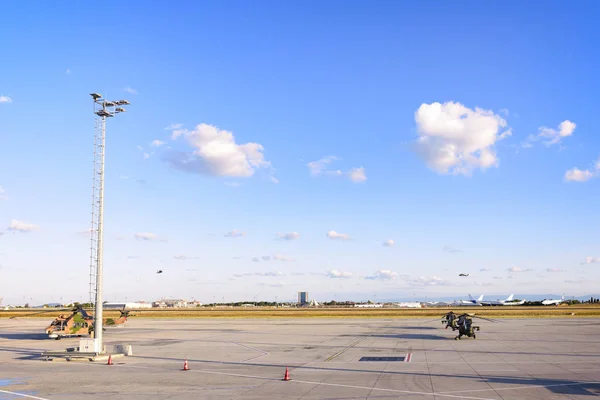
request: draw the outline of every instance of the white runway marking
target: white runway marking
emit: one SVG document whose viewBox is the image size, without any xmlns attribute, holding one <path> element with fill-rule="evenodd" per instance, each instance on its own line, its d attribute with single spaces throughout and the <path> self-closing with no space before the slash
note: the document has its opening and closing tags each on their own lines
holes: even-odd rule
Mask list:
<svg viewBox="0 0 600 400">
<path fill-rule="evenodd" d="M 328 386 L 350 388 L 367 390 L 372 391 L 379 391 L 397 393 L 418 395 L 440 397 L 456 398 L 474 400 L 497 400 L 495 399 L 476 397 L 470 397 L 462 395 L 457 395 L 449 394 L 411 391 L 360 386 L 308 381 L 297 380 L 291 379 L 288 383 L 296 383 L 309 384 L 319 386 Z M 185 372 L 200 372 L 208 374 L 257 379 L 275 381 L 281 381 L 281 378 L 277 378 L 260 376 L 221 372 L 211 370 L 197 369 L 191 369 Z M 114 365 L 117 367 L 128 368 L 151 369 L 159 369 L 163 370 L 166 368 L 143 366 L 121 365 Z M 102 364 L 87 364 L 90 365 L 104 365 Z"/>
<path fill-rule="evenodd" d="M 0 390 L 0 393 L 3 393 L 16 396 L 21 397 L 39 400 L 50 400 L 45 398 L 34 396 L 21 393 L 8 391 L 4 390 Z"/>
<path fill-rule="evenodd" d="M 600 384 L 600 382 L 590 381 L 579 381 L 581 382 L 566 383 L 560 384 L 538 385 L 532 385 L 502 388 L 479 389 L 473 390 L 456 391 L 444 392 L 440 392 L 445 394 L 458 393 L 464 393 L 479 392 L 488 391 L 511 390 L 515 390 L 537 388 L 559 387 L 564 386 L 572 386 L 590 384 Z"/>
</svg>

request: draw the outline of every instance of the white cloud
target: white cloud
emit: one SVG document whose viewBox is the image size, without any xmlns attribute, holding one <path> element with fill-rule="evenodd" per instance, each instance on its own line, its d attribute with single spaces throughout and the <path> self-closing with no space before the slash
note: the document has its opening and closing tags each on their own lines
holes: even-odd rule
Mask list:
<svg viewBox="0 0 600 400">
<path fill-rule="evenodd" d="M 31 232 L 35 231 L 40 230 L 40 227 L 37 225 L 24 222 L 13 219 L 12 219 L 10 224 L 8 228 L 7 229 L 8 231 L 21 232 L 25 233 L 26 232 Z"/>
<path fill-rule="evenodd" d="M 434 286 L 445 285 L 446 283 L 444 279 L 440 277 L 437 276 L 425 277 L 422 276 L 412 280 L 410 284 L 417 286 Z"/>
<path fill-rule="evenodd" d="M 366 181 L 367 179 L 363 166 L 358 168 L 354 168 L 349 172 L 349 176 L 352 181 L 356 183 L 360 183 Z"/>
<path fill-rule="evenodd" d="M 599 158 L 590 169 L 585 170 L 581 170 L 577 168 L 573 168 L 567 171 L 564 176 L 565 181 L 585 182 L 592 178 L 600 176 L 600 158 Z"/>
<path fill-rule="evenodd" d="M 155 234 L 147 232 L 137 232 L 139 233 L 135 233 L 134 237 L 137 239 L 141 240 L 145 240 L 148 241 L 157 239 L 157 237 Z"/>
<path fill-rule="evenodd" d="M 480 272 L 486 272 L 491 271 L 487 268 L 482 268 L 481 267 Z"/>
<path fill-rule="evenodd" d="M 277 233 L 277 235 L 278 237 L 289 241 L 298 239 L 300 236 L 301 235 L 297 232 L 291 232 L 289 233 Z"/>
<path fill-rule="evenodd" d="M 275 254 L 272 258 L 273 260 L 286 262 L 290 262 L 294 261 L 294 259 L 289 257 L 278 254 Z"/>
<path fill-rule="evenodd" d="M 384 242 L 383 241 L 383 246 L 390 247 L 395 245 L 395 241 L 391 239 L 389 239 Z"/>
<path fill-rule="evenodd" d="M 307 165 L 309 169 L 311 176 L 327 175 L 330 176 L 342 176 L 343 172 L 340 170 L 327 170 L 328 165 L 335 161 L 340 160 L 340 158 L 336 156 L 325 156 L 319 160 L 310 162 Z M 360 167 L 358 168 L 354 168 L 347 172 L 347 175 L 350 180 L 356 183 L 361 183 L 367 180 L 365 172 L 364 167 Z"/>
<path fill-rule="evenodd" d="M 589 256 L 587 257 L 586 257 L 585 261 L 581 263 L 582 265 L 585 264 L 600 263 L 600 257 L 595 257 Z"/>
<path fill-rule="evenodd" d="M 503 108 L 498 111 L 503 114 L 507 117 L 510 115 L 509 110 L 505 108 Z"/>
<path fill-rule="evenodd" d="M 72 73 L 71 69 L 67 68 L 66 70 L 66 74 L 71 74 Z"/>
<path fill-rule="evenodd" d="M 271 182 L 275 184 L 279 184 L 280 183 L 279 179 L 273 176 L 270 176 L 269 178 Z"/>
<path fill-rule="evenodd" d="M 575 168 L 569 170 L 565 172 L 564 179 L 567 181 L 584 182 L 594 177 L 594 175 L 591 171 L 587 170 L 582 170 Z"/>
<path fill-rule="evenodd" d="M 327 276 L 330 278 L 350 278 L 354 275 L 350 272 L 345 272 L 334 269 L 332 269 L 327 272 Z"/>
<path fill-rule="evenodd" d="M 397 273 L 390 270 L 382 269 L 380 269 L 370 276 L 366 276 L 365 279 L 374 280 L 390 280 L 395 279 L 398 275 Z"/>
<path fill-rule="evenodd" d="M 240 183 L 236 182 L 226 182 L 224 183 L 226 186 L 235 187 L 239 187 L 240 185 Z"/>
<path fill-rule="evenodd" d="M 239 230 L 235 229 L 231 231 L 226 233 L 225 236 L 226 237 L 238 237 L 245 236 L 246 234 L 245 232 L 237 231 Z"/>
<path fill-rule="evenodd" d="M 243 144 L 237 144 L 232 133 L 207 124 L 200 124 L 192 131 L 185 129 L 172 131 L 172 138 L 177 139 L 182 134 L 194 151 L 189 152 L 170 152 L 165 155 L 165 160 L 175 167 L 189 172 L 200 173 L 215 176 L 246 177 L 252 176 L 257 168 L 271 167 L 270 162 L 265 161 L 263 153 L 264 147 L 257 143 L 251 142 Z"/>
<path fill-rule="evenodd" d="M 167 130 L 171 130 L 171 131 L 180 129 L 184 126 L 183 125 L 182 123 L 173 123 L 163 129 Z"/>
<path fill-rule="evenodd" d="M 154 154 L 153 152 L 151 153 L 144 152 L 143 157 L 144 159 L 148 159 L 149 158 Z"/>
<path fill-rule="evenodd" d="M 155 147 L 159 147 L 165 144 L 166 143 L 160 140 L 156 139 L 151 142 L 151 146 Z"/>
<path fill-rule="evenodd" d="M 560 143 L 563 138 L 571 136 L 574 131 L 576 127 L 576 123 L 566 120 L 559 124 L 558 130 L 552 129 L 544 126 L 539 128 L 539 132 L 537 138 L 545 138 L 550 139 L 544 143 L 549 146 Z"/>
<path fill-rule="evenodd" d="M 576 284 L 581 284 L 587 282 L 583 279 L 578 279 L 580 280 L 564 280 L 565 283 Z"/>
<path fill-rule="evenodd" d="M 12 98 L 7 96 L 0 95 L 0 103 L 12 103 Z"/>
<path fill-rule="evenodd" d="M 529 272 L 534 270 L 532 269 L 522 269 L 521 267 L 515 266 L 514 267 L 508 268 L 507 271 L 512 272 Z"/>
<path fill-rule="evenodd" d="M 339 158 L 335 156 L 326 156 L 317 161 L 313 161 L 308 163 L 307 165 L 309 168 L 311 175 L 316 176 L 322 174 L 326 170 L 327 166 L 334 161 L 339 160 Z M 336 175 L 341 174 L 341 171 L 334 171 Z M 331 170 L 327 172 L 332 172 Z"/>
<path fill-rule="evenodd" d="M 341 233 L 339 233 L 333 230 L 331 230 L 327 233 L 327 237 L 334 240 L 348 240 L 350 239 L 349 235 Z"/>
<path fill-rule="evenodd" d="M 3 201 L 8 200 L 8 197 L 4 194 L 5 192 L 4 188 L 1 185 L 0 188 L 0 201 Z"/>
<path fill-rule="evenodd" d="M 550 273 L 561 272 L 565 272 L 564 270 L 557 268 L 546 268 L 546 272 L 552 272 Z"/>
<path fill-rule="evenodd" d="M 133 94 L 138 94 L 138 91 L 137 90 L 130 87 L 125 87 L 123 90 L 128 93 Z"/>
<path fill-rule="evenodd" d="M 442 251 L 450 253 L 456 253 L 461 252 L 461 250 L 454 248 L 450 246 L 444 246 L 442 249 Z"/>
<path fill-rule="evenodd" d="M 490 111 L 476 107 L 475 110 L 466 107 L 460 103 L 451 101 L 443 104 L 437 102 L 430 104 L 422 104 L 416 112 L 415 117 L 419 137 L 416 143 L 416 150 L 430 168 L 441 174 L 460 174 L 468 176 L 477 168 L 484 170 L 499 165 L 494 146 L 497 141 L 511 135 L 511 129 L 498 133 L 507 126 L 506 120 Z"/>
</svg>

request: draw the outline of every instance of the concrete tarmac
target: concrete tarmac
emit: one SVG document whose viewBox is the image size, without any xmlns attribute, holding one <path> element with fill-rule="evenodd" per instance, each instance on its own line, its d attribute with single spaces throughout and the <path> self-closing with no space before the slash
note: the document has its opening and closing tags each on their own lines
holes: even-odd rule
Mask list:
<svg viewBox="0 0 600 400">
<path fill-rule="evenodd" d="M 132 317 L 124 326 L 108 328 L 104 335 L 105 344 L 132 344 L 134 356 L 115 358 L 112 367 L 103 362 L 75 361 L 66 362 L 44 361 L 38 356 L 45 350 L 61 350 L 78 346 L 79 338 L 50 340 L 42 332 L 50 321 L 42 319 L 0 319 L 0 399 L 213 399 L 471 399 L 475 400 L 584 399 L 600 395 L 600 319 L 500 319 L 495 322 L 475 320 L 481 328 L 476 339 L 453 340 L 457 333 L 443 327 L 439 319 L 316 319 L 145 319 Z M 290 381 L 283 381 L 285 367 L 289 367 Z M 186 357 L 190 370 L 182 371 Z"/>
</svg>

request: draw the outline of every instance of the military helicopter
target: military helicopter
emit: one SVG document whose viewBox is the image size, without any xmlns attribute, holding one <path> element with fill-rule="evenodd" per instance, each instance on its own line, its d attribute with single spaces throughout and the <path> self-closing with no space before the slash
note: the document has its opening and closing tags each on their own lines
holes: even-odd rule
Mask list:
<svg viewBox="0 0 600 400">
<path fill-rule="evenodd" d="M 454 331 L 458 329 L 459 333 L 455 338 L 455 340 L 460 340 L 464 336 L 471 337 L 476 339 L 475 331 L 480 331 L 480 327 L 473 325 L 473 321 L 472 318 L 477 318 L 485 320 L 492 322 L 496 322 L 494 320 L 464 313 L 459 316 L 457 316 L 453 311 L 449 311 L 443 318 L 441 322 L 446 324 L 445 330 L 449 327 Z"/>
<path fill-rule="evenodd" d="M 94 321 L 94 317 L 86 312 L 81 305 L 77 305 L 71 310 L 71 314 L 62 314 L 55 318 L 50 325 L 45 328 L 45 332 L 49 338 L 59 340 L 63 337 L 80 337 L 84 335 L 93 335 Z M 129 316 L 135 316 L 132 314 L 130 315 L 130 310 L 125 311 L 125 306 L 120 311 L 120 318 L 103 318 L 103 325 L 109 327 L 124 324 Z M 40 313 L 29 314 L 21 317 L 56 311 L 56 309 L 52 310 L 47 310 Z M 103 332 L 107 329 L 103 327 Z M 16 316 L 10 318 L 16 318 L 16 317 Z"/>
<path fill-rule="evenodd" d="M 469 276 L 468 272 L 467 274 L 463 273 L 460 273 L 459 276 L 465 277 Z"/>
</svg>

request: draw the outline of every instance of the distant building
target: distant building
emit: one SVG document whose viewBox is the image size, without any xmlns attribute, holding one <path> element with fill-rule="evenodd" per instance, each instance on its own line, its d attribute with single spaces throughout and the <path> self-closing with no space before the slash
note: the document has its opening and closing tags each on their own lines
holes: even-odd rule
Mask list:
<svg viewBox="0 0 600 400">
<path fill-rule="evenodd" d="M 121 303 L 104 303 L 103 306 L 104 309 L 122 309 L 124 308 L 129 309 L 133 309 L 152 308 L 153 307 L 152 303 L 138 302 L 125 302 Z"/>
<path fill-rule="evenodd" d="M 356 304 L 353 306 L 360 308 L 382 308 L 384 304 L 380 303 L 362 303 L 360 304 Z"/>
<path fill-rule="evenodd" d="M 197 301 L 189 301 L 181 299 L 162 299 L 152 303 L 152 307 L 161 308 L 186 308 L 197 307 L 202 306 L 202 303 Z"/>
<path fill-rule="evenodd" d="M 309 303 L 309 301 L 308 292 L 298 292 L 298 302 L 300 305 L 304 305 L 308 303 Z"/>
</svg>

